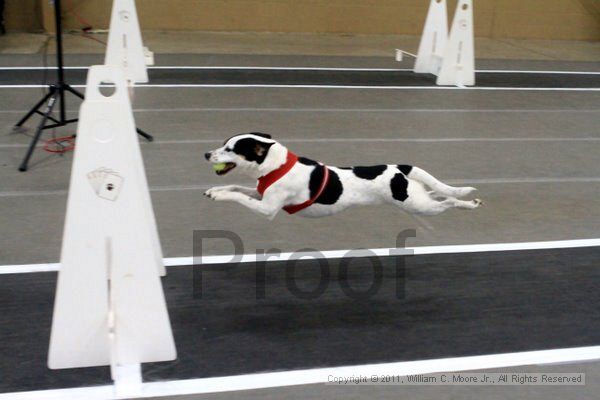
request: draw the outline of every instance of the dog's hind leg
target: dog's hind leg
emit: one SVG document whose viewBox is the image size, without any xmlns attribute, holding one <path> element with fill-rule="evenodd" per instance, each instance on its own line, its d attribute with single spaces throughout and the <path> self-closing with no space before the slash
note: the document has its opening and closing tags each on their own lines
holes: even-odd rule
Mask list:
<svg viewBox="0 0 600 400">
<path fill-rule="evenodd" d="M 421 168 L 402 165 L 398 166 L 399 170 L 405 174 L 409 178 L 420 182 L 431 188 L 435 194 L 458 198 L 463 197 L 477 190 L 473 187 L 453 187 L 442 182 Z"/>
<path fill-rule="evenodd" d="M 437 215 L 451 208 L 474 209 L 480 206 L 483 203 L 479 199 L 468 201 L 460 200 L 453 197 L 446 197 L 442 200 L 438 200 L 427 191 L 421 182 L 414 180 L 406 179 L 403 174 L 398 174 L 390 181 L 392 198 L 392 202 L 407 211 L 413 213 L 425 215 Z"/>
<path fill-rule="evenodd" d="M 407 207 L 410 211 L 424 215 L 437 215 L 451 208 L 472 209 L 478 208 L 482 204 L 481 200 L 477 199 L 469 201 L 460 200 L 455 198 L 448 198 L 442 201 L 438 201 L 430 198 L 428 199 L 424 199 L 411 205 L 411 207 Z"/>
</svg>

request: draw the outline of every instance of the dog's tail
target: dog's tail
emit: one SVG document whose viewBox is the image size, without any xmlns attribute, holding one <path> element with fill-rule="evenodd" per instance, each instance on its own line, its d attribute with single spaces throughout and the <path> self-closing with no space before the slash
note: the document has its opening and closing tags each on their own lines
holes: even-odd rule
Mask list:
<svg viewBox="0 0 600 400">
<path fill-rule="evenodd" d="M 408 178 L 413 179 L 424 184 L 432 189 L 437 194 L 458 198 L 466 196 L 477 189 L 473 187 L 456 187 L 450 186 L 440 181 L 424 170 L 420 168 L 401 165 L 402 166 L 398 166 L 399 170 L 405 174 Z"/>
</svg>

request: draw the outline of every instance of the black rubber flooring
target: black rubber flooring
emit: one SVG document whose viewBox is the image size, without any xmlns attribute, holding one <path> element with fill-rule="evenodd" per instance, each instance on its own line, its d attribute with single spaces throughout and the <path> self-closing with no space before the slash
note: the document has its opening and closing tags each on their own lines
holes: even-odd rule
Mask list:
<svg viewBox="0 0 600 400">
<path fill-rule="evenodd" d="M 316 70 L 273 70 L 251 69 L 205 69 L 201 70 L 149 69 L 149 77 L 151 84 L 211 84 L 306 85 L 393 86 L 428 86 L 435 85 L 435 76 L 426 74 L 415 74 L 409 71 L 338 71 Z M 478 72 L 476 76 L 476 82 L 478 87 L 511 87 L 516 88 L 525 87 L 548 88 L 600 88 L 600 75 L 584 74 L 506 73 Z M 34 85 L 54 81 L 56 72 L 52 70 L 0 70 L 0 85 Z M 71 84 L 85 84 L 87 70 L 66 70 L 65 75 L 67 82 Z"/>
<path fill-rule="evenodd" d="M 174 362 L 146 364 L 143 368 L 145 382 L 360 364 L 405 361 L 596 345 L 600 343 L 600 248 L 546 250 L 435 255 L 370 259 L 353 259 L 349 266 L 340 266 L 340 260 L 330 260 L 320 267 L 315 260 L 303 260 L 292 266 L 282 262 L 171 267 L 163 282 L 178 351 L 178 359 Z M 0 275 L 0 393 L 17 391 L 94 385 L 111 383 L 108 367 L 56 371 L 45 368 L 56 278 L 56 273 Z M 370 295 L 355 295 L 375 286 Z"/>
</svg>

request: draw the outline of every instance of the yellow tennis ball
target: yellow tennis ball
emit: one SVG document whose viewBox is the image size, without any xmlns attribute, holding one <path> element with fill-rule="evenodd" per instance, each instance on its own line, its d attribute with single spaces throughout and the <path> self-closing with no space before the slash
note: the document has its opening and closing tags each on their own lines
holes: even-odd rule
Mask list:
<svg viewBox="0 0 600 400">
<path fill-rule="evenodd" d="M 226 163 L 216 163 L 218 164 L 213 164 L 213 169 L 218 172 L 226 168 Z"/>
</svg>

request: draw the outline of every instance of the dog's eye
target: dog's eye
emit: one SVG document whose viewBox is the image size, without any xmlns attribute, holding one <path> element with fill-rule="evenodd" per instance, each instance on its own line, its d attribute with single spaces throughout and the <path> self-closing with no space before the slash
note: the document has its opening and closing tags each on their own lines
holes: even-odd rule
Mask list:
<svg viewBox="0 0 600 400">
<path fill-rule="evenodd" d="M 227 152 L 231 152 L 233 150 L 229 148 L 225 148 L 226 153 Z"/>
</svg>

